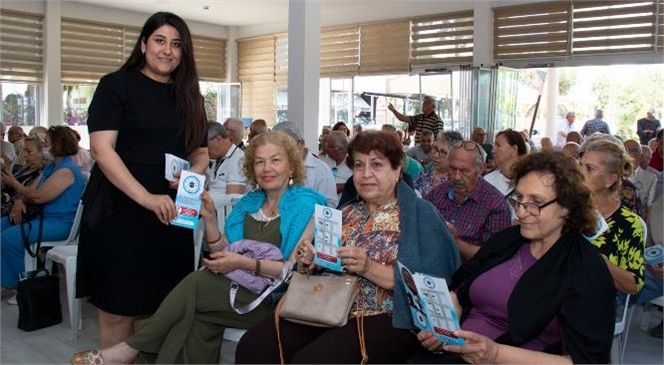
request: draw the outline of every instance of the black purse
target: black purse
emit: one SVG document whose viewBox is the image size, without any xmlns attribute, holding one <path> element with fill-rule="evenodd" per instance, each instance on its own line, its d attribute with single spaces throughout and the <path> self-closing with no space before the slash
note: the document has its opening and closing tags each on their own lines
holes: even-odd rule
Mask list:
<svg viewBox="0 0 664 365">
<path fill-rule="evenodd" d="M 61 323 L 62 319 L 61 307 L 59 295 L 59 281 L 57 276 L 49 274 L 47 271 L 42 269 L 25 273 L 17 285 L 17 300 L 19 309 L 18 328 L 27 331 L 32 331 Z"/>
</svg>

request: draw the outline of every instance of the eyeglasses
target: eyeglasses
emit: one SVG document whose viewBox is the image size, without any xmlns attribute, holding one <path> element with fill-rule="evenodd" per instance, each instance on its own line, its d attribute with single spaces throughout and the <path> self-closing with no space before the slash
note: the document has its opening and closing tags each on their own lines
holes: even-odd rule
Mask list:
<svg viewBox="0 0 664 365">
<path fill-rule="evenodd" d="M 516 211 L 518 211 L 519 207 L 523 207 L 527 213 L 533 216 L 538 216 L 541 214 L 541 210 L 546 207 L 556 202 L 557 202 L 557 197 L 549 201 L 539 205 L 531 202 L 527 202 L 525 203 L 517 200 L 514 196 L 517 191 L 514 190 L 508 194 L 505 199 L 510 206 Z"/>
<path fill-rule="evenodd" d="M 436 146 L 433 146 L 432 149 L 434 154 L 439 154 L 444 157 L 445 156 L 447 156 L 448 152 L 448 151 L 444 149 L 440 149 Z"/>
<path fill-rule="evenodd" d="M 453 142 L 452 143 L 452 147 L 457 148 L 463 147 L 464 149 L 468 151 L 472 151 L 476 149 L 481 155 L 482 153 L 480 149 L 481 148 L 476 142 L 470 141 L 466 141 L 458 140 Z"/>
</svg>

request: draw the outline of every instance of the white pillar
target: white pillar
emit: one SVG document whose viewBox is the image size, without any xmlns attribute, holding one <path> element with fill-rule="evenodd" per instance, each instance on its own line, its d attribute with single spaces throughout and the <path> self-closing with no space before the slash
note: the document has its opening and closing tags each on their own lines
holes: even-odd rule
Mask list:
<svg viewBox="0 0 664 365">
<path fill-rule="evenodd" d="M 238 27 L 233 26 L 229 26 L 227 29 L 226 54 L 225 56 L 226 64 L 226 82 L 238 82 L 238 73 L 237 38 L 237 33 Z"/>
<path fill-rule="evenodd" d="M 320 34 L 321 0 L 289 0 L 288 71 L 288 120 L 299 125 L 303 132 L 307 147 L 312 151 L 317 151 L 318 143 L 318 122 L 320 63 Z"/>
<path fill-rule="evenodd" d="M 558 70 L 557 68 L 549 68 L 547 73 L 545 98 L 546 102 L 546 123 L 545 130 L 542 131 L 544 135 L 550 137 L 555 145 L 556 122 L 558 118 L 557 112 L 559 83 Z"/>
<path fill-rule="evenodd" d="M 44 26 L 43 30 L 44 38 L 44 81 L 43 106 L 40 111 L 40 125 L 46 126 L 53 125 L 59 125 L 63 123 L 63 106 L 61 78 L 61 12 L 61 1 L 45 1 L 45 5 Z"/>
<path fill-rule="evenodd" d="M 493 43 L 493 12 L 491 6 L 491 2 L 487 1 L 475 1 L 473 7 L 474 11 L 473 15 L 474 19 L 473 46 L 473 66 L 480 67 L 478 66 L 490 67 L 493 63 L 492 47 Z"/>
</svg>

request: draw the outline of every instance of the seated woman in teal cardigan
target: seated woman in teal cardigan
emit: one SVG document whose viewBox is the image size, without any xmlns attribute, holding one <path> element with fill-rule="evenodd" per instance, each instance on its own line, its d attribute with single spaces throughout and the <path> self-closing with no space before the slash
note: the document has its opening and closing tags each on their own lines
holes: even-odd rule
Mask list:
<svg viewBox="0 0 664 365">
<path fill-rule="evenodd" d="M 250 239 L 274 244 L 280 248 L 286 261 L 256 260 L 234 253 L 221 251 L 226 241 L 219 231 L 213 202 L 207 193 L 203 194 L 203 206 L 201 212 L 205 225 L 205 235 L 211 254 L 211 259 L 202 259 L 207 270 L 194 272 L 181 281 L 164 300 L 157 311 L 149 320 L 143 328 L 126 341 L 109 348 L 78 353 L 71 359 L 74 364 L 129 363 L 140 353 L 156 356 L 156 363 L 218 363 L 223 334 L 226 327 L 248 328 L 272 313 L 272 304 L 267 300 L 245 315 L 237 314 L 230 305 L 229 294 L 231 283 L 223 274 L 240 268 L 270 278 L 277 278 L 285 265 L 291 266 L 295 263 L 294 247 L 303 239 L 313 239 L 313 216 L 315 204 L 326 205 L 326 197 L 304 186 L 304 165 L 296 146 L 290 137 L 280 132 L 267 132 L 254 138 L 245 152 L 244 172 L 251 185 L 258 185 L 259 189 L 244 196 L 233 208 L 225 223 L 226 240 L 232 244 L 242 239 Z M 237 308 L 255 300 L 259 296 L 240 286 L 235 301 Z"/>
</svg>

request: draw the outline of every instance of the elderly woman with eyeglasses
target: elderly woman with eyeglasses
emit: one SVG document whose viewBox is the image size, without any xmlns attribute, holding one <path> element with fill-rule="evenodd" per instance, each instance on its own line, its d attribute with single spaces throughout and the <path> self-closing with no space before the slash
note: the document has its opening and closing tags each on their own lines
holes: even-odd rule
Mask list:
<svg viewBox="0 0 664 365">
<path fill-rule="evenodd" d="M 422 345 L 435 354 L 423 352 L 415 361 L 429 363 L 523 363 L 608 363 L 614 329 L 615 309 L 615 288 L 609 271 L 601 256 L 583 235 L 592 235 L 596 229 L 596 214 L 591 191 L 584 182 L 584 177 L 575 160 L 559 152 L 544 152 L 526 156 L 513 167 L 515 190 L 506 197 L 518 216 L 518 225 L 503 230 L 486 241 L 476 255 L 453 274 L 450 287 L 457 312 L 461 314 L 461 329 L 453 334 L 465 339 L 465 346 L 442 345 L 430 332 L 422 331 L 417 335 Z"/>
<path fill-rule="evenodd" d="M 453 143 L 463 140 L 463 138 L 459 132 L 451 131 L 447 131 L 439 134 L 439 135 L 433 147 L 433 152 L 432 167 L 419 175 L 415 181 L 414 185 L 424 198 L 432 189 L 448 179 L 448 169 L 449 167 L 448 154 Z"/>
</svg>

